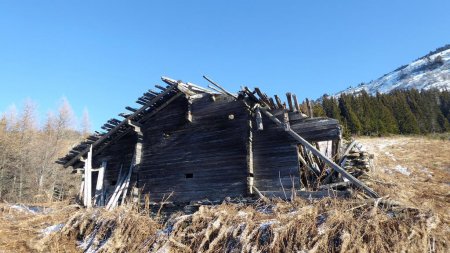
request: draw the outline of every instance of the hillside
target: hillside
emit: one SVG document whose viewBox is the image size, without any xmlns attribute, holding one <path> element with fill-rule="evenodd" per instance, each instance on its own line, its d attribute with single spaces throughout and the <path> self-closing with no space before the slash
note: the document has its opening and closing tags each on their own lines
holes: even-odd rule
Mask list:
<svg viewBox="0 0 450 253">
<path fill-rule="evenodd" d="M 355 93 L 357 94 L 364 90 L 368 93 L 374 95 L 378 92 L 383 93 L 388 93 L 394 90 L 416 89 L 421 90 L 437 89 L 442 90 L 450 90 L 450 45 L 446 45 L 406 65 L 402 66 L 387 74 L 368 83 L 363 83 L 355 87 L 351 87 L 334 95 L 338 96 L 343 93 L 350 94 Z"/>
</svg>

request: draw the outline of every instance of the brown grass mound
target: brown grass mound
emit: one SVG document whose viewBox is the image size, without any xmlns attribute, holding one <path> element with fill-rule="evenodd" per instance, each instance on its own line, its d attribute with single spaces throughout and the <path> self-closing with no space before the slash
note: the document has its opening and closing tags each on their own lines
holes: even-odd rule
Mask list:
<svg viewBox="0 0 450 253">
<path fill-rule="evenodd" d="M 47 236 L 52 231 L 46 232 L 45 230 L 52 226 L 65 223 L 73 213 L 80 209 L 80 207 L 76 205 L 70 205 L 66 202 L 58 202 L 60 203 L 44 204 L 39 204 L 39 210 L 35 211 L 24 205 L 20 205 L 0 204 L 0 252 L 49 252 L 48 246 L 49 242 Z"/>
<path fill-rule="evenodd" d="M 448 247 L 448 237 L 438 216 L 417 209 L 393 208 L 378 202 L 365 202 L 354 200 L 325 199 L 314 203 L 306 200 L 298 199 L 292 203 L 281 201 L 253 206 L 237 204 L 224 204 L 217 206 L 204 206 L 197 212 L 192 215 L 175 214 L 163 226 L 147 216 L 138 213 L 130 208 L 123 207 L 113 212 L 96 210 L 76 213 L 67 223 L 61 232 L 52 236 L 50 249 L 56 252 L 62 248 L 70 248 L 92 252 L 406 252 L 444 252 Z"/>
</svg>

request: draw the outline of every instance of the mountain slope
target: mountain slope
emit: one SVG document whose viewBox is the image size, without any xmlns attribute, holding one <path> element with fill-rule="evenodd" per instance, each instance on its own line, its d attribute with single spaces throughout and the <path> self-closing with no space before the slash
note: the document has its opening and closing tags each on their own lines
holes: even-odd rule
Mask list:
<svg viewBox="0 0 450 253">
<path fill-rule="evenodd" d="M 365 84 L 363 83 L 356 87 L 351 87 L 336 94 L 337 97 L 342 93 L 358 93 L 364 90 L 370 94 L 383 93 L 388 93 L 394 90 L 401 89 L 418 89 L 418 90 L 435 88 L 441 90 L 450 90 L 450 45 L 446 45 L 407 65 L 401 67 L 377 79 Z"/>
</svg>

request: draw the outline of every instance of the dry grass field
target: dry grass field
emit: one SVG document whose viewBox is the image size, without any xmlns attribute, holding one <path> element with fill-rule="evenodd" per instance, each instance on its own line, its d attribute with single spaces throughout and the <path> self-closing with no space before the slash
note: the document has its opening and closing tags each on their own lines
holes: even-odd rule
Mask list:
<svg viewBox="0 0 450 253">
<path fill-rule="evenodd" d="M 136 212 L 132 206 L 121 207 L 112 212 L 97 210 L 85 210 L 67 203 L 50 204 L 43 210 L 35 210 L 5 203 L 0 205 L 0 252 L 226 252 L 448 252 L 450 240 L 450 140 L 426 137 L 395 137 L 357 139 L 367 150 L 375 155 L 374 165 L 367 182 L 383 197 L 383 201 L 370 202 L 358 199 L 325 199 L 318 201 L 297 199 L 293 202 L 275 201 L 268 203 L 260 202 L 250 206 L 245 204 L 224 204 L 217 206 L 205 206 L 192 215 L 174 214 L 167 222 L 163 222 L 157 217 L 149 217 L 148 212 Z M 389 202 L 399 202 L 401 206 L 392 206 Z"/>
<path fill-rule="evenodd" d="M 429 209 L 440 215 L 448 221 L 450 217 L 450 138 L 410 137 L 394 136 L 396 137 L 376 138 L 357 138 L 369 152 L 375 155 L 374 160 L 374 170 L 372 173 L 373 177 L 379 180 L 378 184 L 375 183 L 373 187 L 382 195 L 401 202 L 408 205 L 423 209 Z"/>
</svg>

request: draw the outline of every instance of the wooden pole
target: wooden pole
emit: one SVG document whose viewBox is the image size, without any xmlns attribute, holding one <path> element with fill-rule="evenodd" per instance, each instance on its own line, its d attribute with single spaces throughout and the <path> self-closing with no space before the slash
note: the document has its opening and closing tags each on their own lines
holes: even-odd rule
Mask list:
<svg viewBox="0 0 450 253">
<path fill-rule="evenodd" d="M 84 188 L 85 186 L 84 203 L 85 207 L 92 207 L 92 145 L 90 145 L 90 146 L 87 158 L 85 162 L 85 181 Z"/>
<path fill-rule="evenodd" d="M 290 135 L 306 148 L 315 155 L 320 158 L 326 163 L 333 169 L 341 174 L 345 178 L 351 182 L 352 184 L 361 189 L 365 192 L 371 197 L 377 198 L 380 196 L 376 192 L 371 189 L 364 184 L 331 160 L 331 159 L 324 155 L 312 145 L 291 129 L 287 131 Z M 273 121 L 277 125 L 280 127 L 284 127 L 284 124 L 264 108 L 261 108 L 261 111 Z"/>
<path fill-rule="evenodd" d="M 298 112 L 301 113 L 302 113 L 300 108 L 300 104 L 299 106 L 297 98 L 295 94 L 293 94 L 294 105 Z"/>
<path fill-rule="evenodd" d="M 226 94 L 237 99 L 237 96 L 231 93 L 226 90 L 221 86 L 215 82 L 211 80 L 211 79 L 204 75 L 203 78 L 205 79 L 209 82 L 215 86 L 219 89 L 223 91 Z"/>
<path fill-rule="evenodd" d="M 308 110 L 309 116 L 311 118 L 313 118 L 313 116 L 314 118 L 312 105 L 308 98 L 306 98 L 306 102 Z"/>
</svg>

